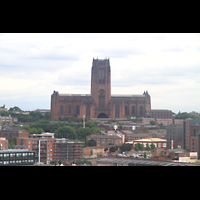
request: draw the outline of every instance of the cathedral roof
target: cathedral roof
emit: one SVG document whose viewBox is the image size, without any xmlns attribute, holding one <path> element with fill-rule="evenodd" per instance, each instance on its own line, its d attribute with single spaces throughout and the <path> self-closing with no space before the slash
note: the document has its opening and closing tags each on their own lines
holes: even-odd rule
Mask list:
<svg viewBox="0 0 200 200">
<path fill-rule="evenodd" d="M 81 97 L 85 96 L 89 96 L 90 98 L 91 94 L 59 94 L 59 96 L 81 96 Z"/>
<path fill-rule="evenodd" d="M 145 97 L 145 95 L 131 95 L 123 94 L 125 95 L 121 94 L 123 95 L 117 94 L 113 94 L 115 95 L 111 95 L 111 99 L 113 97 Z"/>
</svg>

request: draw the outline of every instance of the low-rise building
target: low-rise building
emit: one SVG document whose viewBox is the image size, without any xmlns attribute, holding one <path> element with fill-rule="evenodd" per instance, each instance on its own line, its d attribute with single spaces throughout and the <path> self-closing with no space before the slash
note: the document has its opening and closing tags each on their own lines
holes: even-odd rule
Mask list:
<svg viewBox="0 0 200 200">
<path fill-rule="evenodd" d="M 116 135 L 115 136 L 113 135 L 96 135 L 90 138 L 93 139 L 96 141 L 97 147 L 98 145 L 100 146 L 104 146 L 110 144 L 108 143 L 113 143 L 115 145 L 121 145 L 122 143 L 122 138 Z"/>
<path fill-rule="evenodd" d="M 5 123 L 3 122 L 8 123 L 6 122 L 12 123 L 12 118 L 9 114 L 9 116 L 0 116 L 0 123 Z"/>
<path fill-rule="evenodd" d="M 34 165 L 35 161 L 35 152 L 27 149 L 9 149 L 7 150 L 0 150 L 0 166 L 4 166 L 27 165 Z"/>
<path fill-rule="evenodd" d="M 99 154 L 104 155 L 105 153 L 104 148 L 105 150 L 106 146 L 86 146 L 88 147 L 84 147 L 83 150 L 83 156 L 87 156 L 91 155 L 91 151 L 94 153 L 92 155 L 94 156 L 101 155 Z M 108 147 L 109 150 L 110 146 L 110 144 Z"/>
<path fill-rule="evenodd" d="M 131 142 L 138 139 L 151 138 L 152 138 L 152 134 L 148 133 L 148 131 L 146 130 L 131 130 L 133 131 L 125 130 L 121 130 L 121 132 L 125 134 L 125 141 L 127 142 Z"/>
<path fill-rule="evenodd" d="M 0 140 L 0 149 L 8 149 L 9 141 L 8 143 L 8 139 L 7 141 L 6 138 L 1 137 Z"/>
<path fill-rule="evenodd" d="M 6 139 L 12 137 L 24 138 L 28 138 L 29 137 L 29 133 L 23 129 L 19 129 L 15 127 L 16 128 L 12 127 L 14 128 L 5 129 L 1 129 L 0 132 L 0 137 L 5 137 Z"/>
<path fill-rule="evenodd" d="M 134 147 L 135 145 L 135 144 L 139 143 L 144 145 L 144 149 L 146 146 L 147 143 L 149 146 L 152 144 L 156 145 L 155 146 L 155 148 L 162 148 L 166 149 L 166 144 L 167 140 L 166 139 L 154 138 L 146 138 L 144 139 L 134 140 L 132 144 L 133 144 Z"/>
<path fill-rule="evenodd" d="M 182 119 L 174 119 L 174 124 L 178 124 L 183 125 L 184 120 Z"/>
<path fill-rule="evenodd" d="M 167 126 L 171 124 L 173 124 L 173 119 L 156 119 L 156 121 L 158 124 L 162 124 L 161 123 L 165 126 Z"/>
</svg>

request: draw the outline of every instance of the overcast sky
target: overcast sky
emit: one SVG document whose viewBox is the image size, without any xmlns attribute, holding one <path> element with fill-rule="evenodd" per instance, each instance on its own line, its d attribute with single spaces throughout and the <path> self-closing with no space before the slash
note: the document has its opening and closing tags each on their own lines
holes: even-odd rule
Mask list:
<svg viewBox="0 0 200 200">
<path fill-rule="evenodd" d="M 151 96 L 151 105 L 152 109 L 169 109 L 176 113 L 183 112 L 200 111 L 200 34 L 129 34 L 131 33 L 123 34 L 98 34 L 94 33 L 88 34 L 74 34 L 70 33 L 52 34 L 49 33 L 45 34 L 6 34 L 0 34 L 0 106 L 5 104 L 7 108 L 18 106 L 23 110 L 50 109 L 50 98 L 54 90 L 60 93 L 81 94 L 90 94 L 91 69 L 93 58 L 105 59 L 109 57 L 111 69 L 111 94 L 141 94 L 147 90 Z"/>
</svg>

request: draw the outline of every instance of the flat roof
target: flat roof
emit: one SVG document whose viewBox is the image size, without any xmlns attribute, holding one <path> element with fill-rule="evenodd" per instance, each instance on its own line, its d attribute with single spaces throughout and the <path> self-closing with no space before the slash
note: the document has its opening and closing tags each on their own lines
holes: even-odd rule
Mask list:
<svg viewBox="0 0 200 200">
<path fill-rule="evenodd" d="M 149 139 L 145 138 L 147 139 L 142 139 L 134 140 L 134 142 L 166 142 L 167 140 L 166 139 L 156 138 L 147 138 Z"/>
<path fill-rule="evenodd" d="M 15 152 L 24 152 L 22 151 L 29 152 L 35 152 L 28 149 L 2 149 L 1 148 L 0 153 L 4 153 Z"/>
</svg>

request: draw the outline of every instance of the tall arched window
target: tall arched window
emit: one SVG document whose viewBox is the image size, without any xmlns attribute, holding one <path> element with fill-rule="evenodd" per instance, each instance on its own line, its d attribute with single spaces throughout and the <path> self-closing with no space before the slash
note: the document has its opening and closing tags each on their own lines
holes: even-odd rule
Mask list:
<svg viewBox="0 0 200 200">
<path fill-rule="evenodd" d="M 128 115 L 128 107 L 129 106 L 125 105 L 125 115 Z"/>
<path fill-rule="evenodd" d="M 63 114 L 63 105 L 61 105 L 60 108 L 60 114 Z"/>
<path fill-rule="evenodd" d="M 87 105 L 86 108 L 86 117 L 90 117 L 90 105 Z"/>
<path fill-rule="evenodd" d="M 68 114 L 71 114 L 71 105 L 69 105 L 68 108 Z"/>
<path fill-rule="evenodd" d="M 119 105 L 116 105 L 115 108 L 115 118 L 119 118 Z"/>
<path fill-rule="evenodd" d="M 143 106 L 140 106 L 140 114 L 143 114 Z"/>
<path fill-rule="evenodd" d="M 132 114 L 135 114 L 135 106 L 132 106 Z"/>
<path fill-rule="evenodd" d="M 76 114 L 79 115 L 80 113 L 80 108 L 78 104 L 76 107 Z"/>
</svg>

